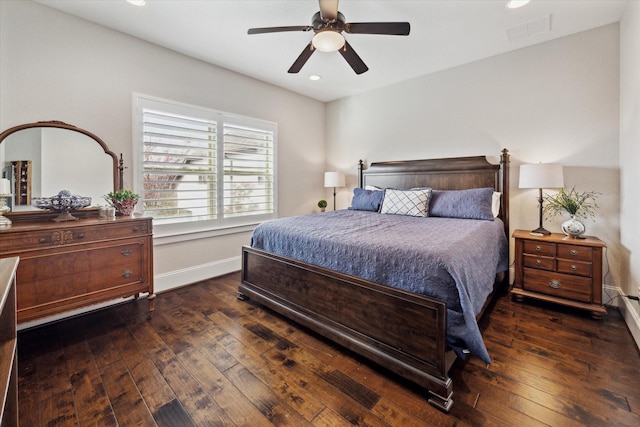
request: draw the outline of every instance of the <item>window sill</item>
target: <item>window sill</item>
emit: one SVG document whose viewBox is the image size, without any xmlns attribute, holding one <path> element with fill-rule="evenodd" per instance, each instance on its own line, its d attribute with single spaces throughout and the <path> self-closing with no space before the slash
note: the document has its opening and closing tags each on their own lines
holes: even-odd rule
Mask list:
<svg viewBox="0 0 640 427">
<path fill-rule="evenodd" d="M 163 227 L 162 225 L 154 226 L 154 237 L 153 235 L 154 246 L 158 246 L 200 239 L 204 239 L 233 234 L 251 232 L 259 224 L 257 223 L 239 225 L 213 229 L 185 230 L 178 230 L 174 227 Z"/>
</svg>

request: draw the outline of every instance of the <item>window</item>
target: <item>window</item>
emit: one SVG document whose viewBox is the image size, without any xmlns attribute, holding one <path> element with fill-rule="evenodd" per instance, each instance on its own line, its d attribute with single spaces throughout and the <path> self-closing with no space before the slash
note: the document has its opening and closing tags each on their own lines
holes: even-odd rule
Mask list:
<svg viewBox="0 0 640 427">
<path fill-rule="evenodd" d="M 140 140 L 137 163 L 141 181 L 141 197 L 144 214 L 154 217 L 154 224 L 174 224 L 207 221 L 207 227 L 217 228 L 258 222 L 275 216 L 275 158 L 276 124 L 192 106 L 138 96 L 137 101 L 138 136 Z"/>
</svg>

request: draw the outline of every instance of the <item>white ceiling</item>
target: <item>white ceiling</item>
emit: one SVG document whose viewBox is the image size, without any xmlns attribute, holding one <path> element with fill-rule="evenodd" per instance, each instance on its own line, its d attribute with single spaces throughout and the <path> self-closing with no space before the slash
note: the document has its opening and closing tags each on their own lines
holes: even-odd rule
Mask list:
<svg viewBox="0 0 640 427">
<path fill-rule="evenodd" d="M 319 10 L 317 0 L 146 0 L 146 6 L 136 7 L 123 0 L 37 0 L 43 4 L 199 59 L 322 101 L 330 101 L 412 78 L 619 21 L 627 0 L 535 0 L 520 9 L 506 9 L 506 0 L 341 0 L 338 7 L 348 22 L 407 21 L 411 24 L 410 36 L 346 34 L 346 39 L 369 67 L 369 71 L 360 75 L 355 74 L 339 53 L 314 53 L 299 74 L 288 74 L 288 69 L 312 37 L 313 32 L 289 32 L 249 35 L 246 30 L 255 27 L 310 25 L 313 14 Z M 318 81 L 311 81 L 308 77 L 314 73 L 323 77 Z"/>
</svg>

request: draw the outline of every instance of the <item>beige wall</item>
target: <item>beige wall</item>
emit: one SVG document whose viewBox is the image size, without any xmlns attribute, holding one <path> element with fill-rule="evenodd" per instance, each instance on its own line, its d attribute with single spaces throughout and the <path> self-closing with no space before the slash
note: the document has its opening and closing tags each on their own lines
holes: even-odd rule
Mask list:
<svg viewBox="0 0 640 427">
<path fill-rule="evenodd" d="M 519 164 L 537 162 L 559 162 L 565 166 L 565 187 L 602 192 L 596 223 L 586 222 L 588 232 L 604 239 L 609 245 L 610 282 L 617 283 L 621 276 L 618 256 L 621 251 L 619 233 L 619 155 L 618 151 L 619 107 L 619 24 L 607 26 L 508 53 L 329 103 L 327 107 L 327 158 L 335 167 L 348 172 L 359 158 L 374 161 L 477 155 L 490 155 L 497 162 L 500 149 L 509 148 L 511 155 L 511 228 L 534 229 L 538 224 L 537 190 L 518 190 Z M 339 193 L 339 204 L 343 207 L 349 204 L 350 188 Z M 562 218 L 546 224 L 548 229 L 558 231 Z M 355 185 L 355 176 L 351 176 L 351 185 Z"/>
<path fill-rule="evenodd" d="M 278 149 L 278 209 L 281 216 L 313 212 L 318 199 L 324 197 L 323 178 L 325 153 L 324 144 L 324 103 L 291 92 L 202 62 L 71 16 L 32 2 L 3 2 L 0 7 L 0 128 L 4 129 L 22 123 L 44 120 L 59 120 L 87 129 L 102 138 L 115 153 L 122 152 L 129 167 L 126 171 L 125 186 L 132 187 L 132 92 L 139 93 L 276 122 L 279 130 Z M 249 233 L 206 238 L 198 235 L 188 236 L 197 239 L 190 243 L 162 244 L 156 240 L 155 265 L 156 283 L 160 288 L 190 282 L 200 277 L 239 268 L 240 245 L 248 243 Z"/>
<path fill-rule="evenodd" d="M 620 50 L 621 54 L 620 69 L 620 131 L 621 209 L 620 217 L 623 270 L 620 286 L 624 293 L 638 295 L 640 283 L 640 77 L 640 2 L 629 1 L 623 14 L 620 25 Z M 640 344 L 640 304 L 622 299 L 620 305 L 636 340 Z"/>
</svg>

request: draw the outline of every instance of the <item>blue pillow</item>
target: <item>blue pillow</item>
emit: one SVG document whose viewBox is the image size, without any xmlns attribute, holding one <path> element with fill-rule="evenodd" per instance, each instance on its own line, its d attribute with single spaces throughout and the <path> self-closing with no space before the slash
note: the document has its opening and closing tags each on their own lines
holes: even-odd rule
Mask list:
<svg viewBox="0 0 640 427">
<path fill-rule="evenodd" d="M 371 211 L 375 212 L 379 212 L 380 208 L 384 195 L 384 191 L 372 190 L 367 190 L 355 187 L 351 207 L 347 208 L 351 210 Z"/>
<path fill-rule="evenodd" d="M 494 220 L 492 208 L 492 203 L 494 188 L 476 188 L 478 189 L 459 190 L 455 191 L 451 190 L 433 190 L 429 206 L 429 216 L 436 217 L 463 218 L 466 219 Z"/>
</svg>

